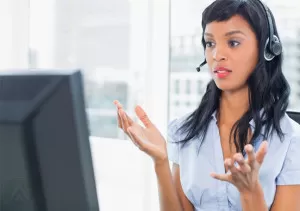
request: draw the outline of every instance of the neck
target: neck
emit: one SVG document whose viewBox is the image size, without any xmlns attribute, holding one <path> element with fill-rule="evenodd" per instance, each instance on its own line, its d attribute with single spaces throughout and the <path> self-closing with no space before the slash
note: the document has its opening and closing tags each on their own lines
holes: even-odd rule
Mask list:
<svg viewBox="0 0 300 211">
<path fill-rule="evenodd" d="M 219 120 L 221 124 L 228 124 L 232 125 L 245 114 L 249 107 L 249 102 L 248 95 L 249 97 L 248 87 L 243 89 L 236 92 L 229 92 L 223 91 L 221 95 L 220 105 L 219 112 Z"/>
</svg>

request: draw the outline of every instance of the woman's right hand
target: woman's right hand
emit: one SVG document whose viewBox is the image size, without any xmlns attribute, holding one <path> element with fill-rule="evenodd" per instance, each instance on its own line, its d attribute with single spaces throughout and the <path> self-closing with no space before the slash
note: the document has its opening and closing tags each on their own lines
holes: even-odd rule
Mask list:
<svg viewBox="0 0 300 211">
<path fill-rule="evenodd" d="M 122 106 L 118 101 L 114 101 L 114 103 L 117 107 L 118 122 L 118 126 L 129 136 L 132 141 L 138 148 L 146 153 L 151 156 L 155 163 L 157 164 L 161 162 L 167 161 L 167 153 L 166 142 L 162 135 L 156 127 L 150 120 L 144 110 L 139 106 L 136 107 L 135 110 L 137 116 L 142 122 L 145 127 L 143 127 L 139 124 L 135 122 L 127 115 Z"/>
</svg>

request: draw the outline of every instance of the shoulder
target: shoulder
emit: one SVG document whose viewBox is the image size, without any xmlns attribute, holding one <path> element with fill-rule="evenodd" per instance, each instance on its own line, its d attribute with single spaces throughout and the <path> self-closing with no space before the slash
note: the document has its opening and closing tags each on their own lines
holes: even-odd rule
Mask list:
<svg viewBox="0 0 300 211">
<path fill-rule="evenodd" d="M 284 151 L 282 152 L 286 152 L 292 143 L 293 142 L 300 144 L 300 124 L 299 124 L 291 118 L 289 117 L 287 113 L 281 118 L 280 123 L 280 127 L 283 134 L 283 137 L 279 137 L 279 136 L 275 130 L 273 130 L 270 132 L 268 140 L 269 140 L 271 145 L 275 146 L 276 151 L 280 149 Z M 300 145 L 298 150 L 299 152 L 299 156 L 300 154 Z M 284 148 L 285 150 L 281 149 Z"/>
<path fill-rule="evenodd" d="M 282 119 L 281 123 L 282 131 L 284 134 L 284 139 L 281 145 L 286 147 L 283 147 L 285 153 L 283 154 L 284 160 L 279 176 L 277 178 L 277 185 L 291 185 L 300 184 L 300 125 L 286 114 Z M 278 146 L 277 150 L 281 149 Z"/>
<path fill-rule="evenodd" d="M 287 140 L 287 139 L 290 140 L 298 139 L 300 142 L 300 124 L 295 121 L 291 118 L 290 118 L 288 114 L 286 113 L 283 117 L 280 122 L 280 124 L 282 131 L 285 136 L 284 139 Z"/>
<path fill-rule="evenodd" d="M 285 160 L 290 159 L 300 159 L 300 125 L 292 119 L 286 114 L 284 114 L 279 123 L 283 135 L 284 136 L 280 137 L 276 130 L 271 130 L 267 137 L 264 138 L 264 134 L 257 142 L 254 148 L 258 149 L 263 139 L 267 140 L 269 144 L 267 156 L 270 158 L 265 160 L 267 164 L 274 167 L 274 163 L 277 163 L 277 167 L 281 169 L 283 164 L 284 164 Z"/>
<path fill-rule="evenodd" d="M 178 130 L 184 123 L 187 118 L 188 118 L 189 114 L 186 114 L 181 117 L 173 119 L 168 125 L 167 142 L 167 147 L 168 157 L 170 161 L 174 163 L 179 164 L 180 158 L 180 141 L 184 139 L 184 134 L 182 133 Z"/>
<path fill-rule="evenodd" d="M 280 163 L 284 162 L 285 165 L 287 160 L 294 160 L 294 161 L 298 159 L 300 162 L 300 125 L 286 114 L 285 114 L 281 120 L 280 122 L 280 126 L 283 134 L 283 137 L 279 137 L 276 131 L 274 129 L 271 134 L 271 135 L 268 140 L 270 145 L 269 144 L 268 154 L 272 154 L 272 158 L 271 160 L 272 162 L 276 161 Z M 299 166 L 300 168 L 300 164 L 299 162 Z M 275 157 L 273 156 L 276 155 Z"/>
<path fill-rule="evenodd" d="M 184 124 L 187 119 L 191 114 L 192 113 L 188 113 L 184 115 L 183 115 L 180 117 L 172 119 L 168 125 L 168 141 L 175 142 L 181 141 L 179 137 L 182 137 L 184 134 L 178 129 Z"/>
</svg>

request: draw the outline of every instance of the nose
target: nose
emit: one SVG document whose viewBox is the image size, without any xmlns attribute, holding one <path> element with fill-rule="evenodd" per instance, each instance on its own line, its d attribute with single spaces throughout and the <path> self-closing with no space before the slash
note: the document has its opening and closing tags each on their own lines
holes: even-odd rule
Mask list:
<svg viewBox="0 0 300 211">
<path fill-rule="evenodd" d="M 227 60 L 226 51 L 224 47 L 220 46 L 217 47 L 217 45 L 214 49 L 213 54 L 213 59 L 218 62 L 220 61 Z"/>
</svg>

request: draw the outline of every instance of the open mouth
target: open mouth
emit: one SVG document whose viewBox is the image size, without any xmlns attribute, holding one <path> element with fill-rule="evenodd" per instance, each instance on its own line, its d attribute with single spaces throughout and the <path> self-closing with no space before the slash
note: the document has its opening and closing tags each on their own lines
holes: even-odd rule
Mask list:
<svg viewBox="0 0 300 211">
<path fill-rule="evenodd" d="M 219 78 L 224 78 L 228 76 L 232 71 L 226 68 L 222 67 L 217 67 L 219 68 L 215 68 L 213 72 L 214 72 L 215 75 Z"/>
</svg>

